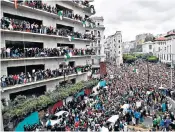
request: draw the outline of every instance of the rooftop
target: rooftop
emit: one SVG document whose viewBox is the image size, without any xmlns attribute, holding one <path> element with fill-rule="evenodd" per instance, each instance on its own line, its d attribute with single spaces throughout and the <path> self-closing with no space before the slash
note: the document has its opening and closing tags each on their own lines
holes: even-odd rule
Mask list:
<svg viewBox="0 0 175 132">
<path fill-rule="evenodd" d="M 171 32 L 173 33 L 170 33 L 164 36 L 164 37 L 175 36 L 175 32 Z"/>
<path fill-rule="evenodd" d="M 165 41 L 167 39 L 164 37 L 158 37 L 160 38 L 156 38 L 155 41 Z"/>
</svg>

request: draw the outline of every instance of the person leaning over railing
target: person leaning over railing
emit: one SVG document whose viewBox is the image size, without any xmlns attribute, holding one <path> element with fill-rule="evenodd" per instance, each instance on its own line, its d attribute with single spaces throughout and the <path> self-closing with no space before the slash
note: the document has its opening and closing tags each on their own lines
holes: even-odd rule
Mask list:
<svg viewBox="0 0 175 132">
<path fill-rule="evenodd" d="M 12 86 L 18 84 L 24 84 L 32 82 L 40 81 L 40 80 L 52 78 L 62 76 L 65 74 L 66 75 L 74 74 L 76 71 L 75 67 L 72 67 L 70 65 L 66 66 L 63 70 L 63 68 L 58 68 L 54 70 L 48 69 L 44 70 L 40 69 L 36 70 L 34 68 L 31 73 L 29 72 L 25 73 L 21 72 L 22 73 L 13 74 L 7 75 L 9 76 L 3 75 L 1 78 L 1 87 L 5 87 Z M 84 72 L 88 71 L 87 67 L 83 70 L 82 68 L 82 72 Z"/>
</svg>

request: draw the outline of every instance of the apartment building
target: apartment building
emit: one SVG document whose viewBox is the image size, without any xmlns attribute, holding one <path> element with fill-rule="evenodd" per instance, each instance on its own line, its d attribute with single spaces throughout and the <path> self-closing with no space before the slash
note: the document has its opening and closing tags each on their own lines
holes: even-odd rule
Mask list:
<svg viewBox="0 0 175 132">
<path fill-rule="evenodd" d="M 116 33 L 114 35 L 108 36 L 106 40 L 105 45 L 107 45 L 107 50 L 109 51 L 108 54 L 110 60 L 114 62 L 118 65 L 119 65 L 123 63 L 122 52 L 122 36 L 121 31 L 116 31 Z"/>
<path fill-rule="evenodd" d="M 172 32 L 167 32 L 167 34 L 163 37 L 162 37 L 155 39 L 155 44 L 154 48 L 155 46 L 154 55 L 156 55 L 158 57 L 161 62 L 166 63 L 171 63 L 173 61 L 174 64 L 175 62 L 175 30 L 170 31 Z"/>
<path fill-rule="evenodd" d="M 1 15 L 9 27 L 1 25 L 1 48 L 8 50 L 7 56 L 1 59 L 1 77 L 3 76 L 6 77 L 10 75 L 30 74 L 30 77 L 34 71 L 43 70 L 50 69 L 48 70 L 62 69 L 62 67 L 64 72 L 64 66 L 74 67 L 87 65 L 92 64 L 91 58 L 92 54 L 82 54 L 90 45 L 94 41 L 92 35 L 87 33 L 84 24 L 89 17 L 95 14 L 95 10 L 93 6 L 88 2 L 70 1 L 49 1 L 45 0 L 39 1 L 35 7 L 29 2 L 20 2 L 17 4 L 8 0 L 1 0 Z M 80 72 L 80 74 L 72 73 L 67 75 L 56 77 L 33 81 L 18 83 L 15 82 L 16 85 L 12 85 L 1 88 L 1 92 L 2 98 L 7 100 L 12 99 L 19 95 L 24 95 L 29 96 L 33 95 L 37 96 L 43 94 L 47 91 L 51 91 L 55 89 L 56 86 L 67 82 L 65 81 L 70 81 L 74 83 L 84 80 L 87 80 L 88 72 Z M 65 64 L 65 56 L 45 56 L 45 49 L 53 50 L 58 49 L 65 49 L 63 48 L 70 49 L 69 54 L 73 50 L 78 50 L 81 55 L 78 54 L 69 56 Z M 39 57 L 35 56 L 25 56 L 25 51 L 32 48 L 36 48 L 41 50 Z M 13 54 L 19 53 L 19 50 L 24 50 L 22 58 L 21 56 L 15 56 L 11 57 L 12 53 L 8 51 L 15 49 Z M 21 26 L 18 22 L 23 23 Z M 1 81 L 6 81 L 1 78 Z M 87 21 L 88 24 L 92 22 Z M 41 3 L 45 3 L 41 6 Z M 34 29 L 33 24 L 35 27 Z"/>
</svg>

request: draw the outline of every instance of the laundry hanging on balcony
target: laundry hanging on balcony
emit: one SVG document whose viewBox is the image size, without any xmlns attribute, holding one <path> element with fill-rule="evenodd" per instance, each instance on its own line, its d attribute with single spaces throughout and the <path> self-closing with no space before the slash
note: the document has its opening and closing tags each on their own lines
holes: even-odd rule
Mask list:
<svg viewBox="0 0 175 132">
<path fill-rule="evenodd" d="M 58 15 L 60 18 L 61 21 L 63 18 L 63 11 L 59 11 L 58 14 Z"/>
</svg>

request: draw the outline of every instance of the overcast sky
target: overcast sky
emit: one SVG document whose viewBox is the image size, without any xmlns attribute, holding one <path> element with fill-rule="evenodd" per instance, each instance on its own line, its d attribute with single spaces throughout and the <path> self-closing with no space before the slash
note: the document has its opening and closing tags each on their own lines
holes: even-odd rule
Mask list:
<svg viewBox="0 0 175 132">
<path fill-rule="evenodd" d="M 105 33 L 106 36 L 114 34 L 117 30 L 122 31 L 123 39 L 123 41 L 127 41 L 134 40 L 136 35 L 142 33 L 151 33 L 155 34 L 153 35 L 166 33 L 166 32 L 175 28 L 175 0 L 94 0 L 93 4 L 96 10 L 96 12 L 95 16 L 103 16 L 104 18 L 104 24 L 106 28 Z"/>
</svg>

